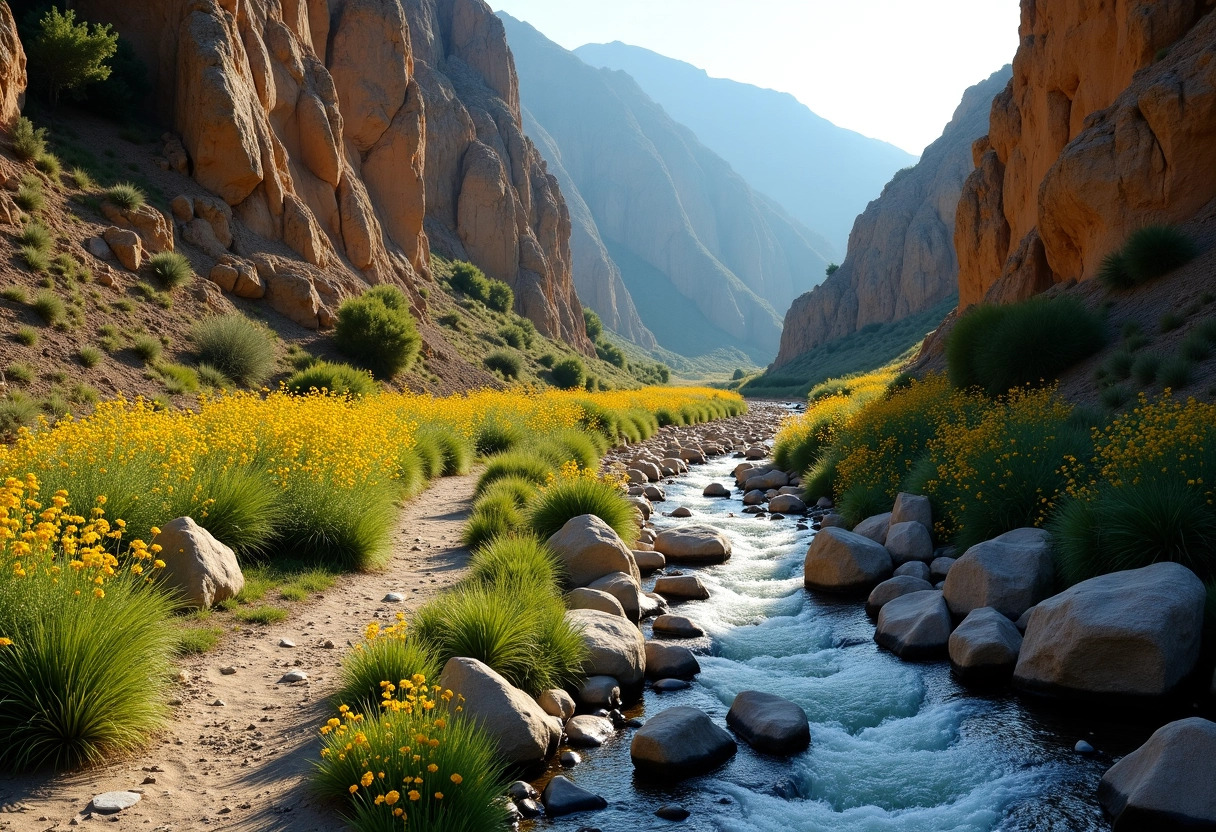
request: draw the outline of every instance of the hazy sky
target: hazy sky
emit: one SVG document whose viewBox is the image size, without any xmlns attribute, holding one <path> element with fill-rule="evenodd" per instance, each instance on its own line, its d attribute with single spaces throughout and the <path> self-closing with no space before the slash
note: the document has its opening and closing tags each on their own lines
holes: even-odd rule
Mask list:
<svg viewBox="0 0 1216 832">
<path fill-rule="evenodd" d="M 488 0 L 493 7 L 530 23 L 558 44 L 571 49 L 589 42 L 623 41 L 693 64 L 716 76 L 788 92 L 819 114 L 839 125 L 892 143 L 918 155 L 926 144 L 939 136 L 965 90 L 1011 60 L 1018 44 L 1019 0 Z"/>
</svg>

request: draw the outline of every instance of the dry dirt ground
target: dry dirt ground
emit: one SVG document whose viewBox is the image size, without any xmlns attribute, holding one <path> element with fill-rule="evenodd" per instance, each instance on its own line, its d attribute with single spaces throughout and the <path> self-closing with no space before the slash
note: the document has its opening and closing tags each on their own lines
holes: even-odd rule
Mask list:
<svg viewBox="0 0 1216 832">
<path fill-rule="evenodd" d="M 405 506 L 395 535 L 393 559 L 383 572 L 344 576 L 328 591 L 291 606 L 288 619 L 271 626 L 251 625 L 228 635 L 215 651 L 181 661 L 182 675 L 170 694 L 177 703 L 169 729 L 157 743 L 135 756 L 68 776 L 0 777 L 0 831 L 39 832 L 85 826 L 158 832 L 194 830 L 235 830 L 254 832 L 333 830 L 341 828 L 336 807 L 320 801 L 310 792 L 308 776 L 317 754 L 317 729 L 330 715 L 340 661 L 371 620 L 389 622 L 399 609 L 408 613 L 461 576 L 469 556 L 459 543 L 476 479 L 473 475 L 438 479 L 431 488 Z M 88 812 L 92 796 L 114 790 L 142 790 L 143 799 L 133 807 L 110 817 Z M 286 684 L 278 681 L 291 670 L 304 670 L 308 681 Z M 404 595 L 403 603 L 388 604 L 381 601 L 389 591 Z M 232 667 L 237 672 L 225 676 L 220 669 Z M 284 638 L 297 646 L 279 646 Z"/>
</svg>

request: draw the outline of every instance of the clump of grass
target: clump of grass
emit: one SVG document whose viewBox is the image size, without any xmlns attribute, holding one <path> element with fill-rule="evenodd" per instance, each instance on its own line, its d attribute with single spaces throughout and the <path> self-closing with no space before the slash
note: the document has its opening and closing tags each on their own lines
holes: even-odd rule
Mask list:
<svg viewBox="0 0 1216 832">
<path fill-rule="evenodd" d="M 32 364 L 25 362 L 14 362 L 7 367 L 4 373 L 5 377 L 8 381 L 20 384 L 28 384 L 32 382 L 36 376 L 36 371 Z"/>
<path fill-rule="evenodd" d="M 410 313 L 408 300 L 399 288 L 389 285 L 380 285 L 358 297 L 346 300 L 338 309 L 334 335 L 335 343 L 339 350 L 360 365 L 371 371 L 376 378 L 386 379 L 408 370 L 417 357 L 422 343 Z"/>
<path fill-rule="evenodd" d="M 132 349 L 138 357 L 147 363 L 153 363 L 157 361 L 162 354 L 163 346 L 159 340 L 149 335 L 142 334 L 136 336 L 132 342 Z"/>
<path fill-rule="evenodd" d="M 21 427 L 31 425 L 37 420 L 39 413 L 38 403 L 29 397 L 17 391 L 11 391 L 5 396 L 0 396 L 0 437 L 12 437 Z"/>
<path fill-rule="evenodd" d="M 85 346 L 78 349 L 77 357 L 82 366 L 88 369 L 94 368 L 100 364 L 103 358 L 103 352 L 95 347 L 89 346 Z"/>
<path fill-rule="evenodd" d="M 1118 385 L 1113 385 L 1102 390 L 1099 395 L 1100 400 L 1104 406 L 1111 410 L 1115 410 L 1121 407 L 1130 401 L 1132 397 L 1131 392 L 1125 387 Z"/>
<path fill-rule="evenodd" d="M 1108 255 L 1103 261 L 1098 274 L 1099 279 L 1109 290 L 1124 290 L 1150 282 L 1184 265 L 1195 257 L 1199 251 L 1197 244 L 1177 227 L 1168 225 L 1153 225 L 1139 229 L 1130 235 L 1122 248 Z"/>
<path fill-rule="evenodd" d="M 30 304 L 32 310 L 38 314 L 47 325 L 55 325 L 63 321 L 66 315 L 66 309 L 62 300 L 50 290 L 42 290 L 37 293 Z"/>
<path fill-rule="evenodd" d="M 29 270 L 36 273 L 44 273 L 48 271 L 50 267 L 50 262 L 42 249 L 30 246 L 22 246 L 18 248 L 18 256 Z"/>
<path fill-rule="evenodd" d="M 1213 350 L 1213 344 L 1198 330 L 1193 330 L 1184 339 L 1180 347 L 1181 356 L 1192 361 L 1201 361 L 1209 357 Z"/>
<path fill-rule="evenodd" d="M 494 540 L 503 538 L 522 527 L 525 519 L 523 514 L 510 497 L 504 496 L 485 495 L 478 499 L 462 534 L 462 544 L 471 551 Z"/>
<path fill-rule="evenodd" d="M 441 325 L 457 331 L 461 330 L 463 326 L 461 315 L 457 311 L 453 311 L 443 314 L 437 318 L 437 322 Z"/>
<path fill-rule="evenodd" d="M 479 496 L 497 480 L 509 477 L 519 478 L 540 485 L 546 483 L 553 469 L 547 462 L 523 451 L 512 451 L 494 455 L 487 459 L 485 468 L 478 481 L 475 492 Z"/>
<path fill-rule="evenodd" d="M 586 470 L 594 470 L 599 464 L 600 452 L 591 437 L 581 432 L 573 430 L 564 430 L 541 436 L 530 444 L 527 450 L 548 461 L 555 470 L 569 462 L 577 464 L 579 468 Z"/>
<path fill-rule="evenodd" d="M 123 182 L 115 185 L 107 189 L 104 194 L 105 198 L 120 208 L 127 210 L 137 210 L 145 204 L 146 197 L 142 190 L 130 182 Z"/>
<path fill-rule="evenodd" d="M 38 343 L 39 337 L 38 332 L 30 326 L 22 326 L 15 331 L 14 337 L 18 342 L 26 346 L 32 347 Z"/>
<path fill-rule="evenodd" d="M 275 543 L 276 550 L 291 552 L 298 558 L 323 564 L 328 568 L 365 571 L 380 568 L 391 554 L 388 542 L 397 517 L 394 502 L 399 493 L 387 483 L 377 484 L 364 482 L 354 486 L 333 484 L 325 474 L 312 479 L 299 478 L 291 482 L 286 490 L 279 493 L 279 505 L 284 517 L 302 519 L 280 526 Z"/>
<path fill-rule="evenodd" d="M 273 337 L 267 329 L 239 313 L 203 318 L 192 327 L 190 335 L 200 362 L 200 367 L 205 364 L 217 371 L 225 378 L 245 387 L 258 387 L 271 375 L 275 361 Z"/>
<path fill-rule="evenodd" d="M 282 608 L 266 605 L 250 608 L 238 608 L 233 611 L 233 617 L 244 623 L 268 625 L 280 622 L 286 619 L 288 615 L 288 611 Z"/>
<path fill-rule="evenodd" d="M 45 174 L 56 182 L 62 173 L 62 165 L 58 157 L 51 153 L 47 152 L 40 155 L 34 162 L 36 169 Z"/>
<path fill-rule="evenodd" d="M 467 582 L 489 586 L 542 587 L 557 585 L 564 579 L 564 571 L 559 560 L 549 547 L 534 536 L 527 534 L 496 539 L 473 552 Z"/>
<path fill-rule="evenodd" d="M 1175 356 L 1162 361 L 1157 378 L 1164 387 L 1178 390 L 1187 387 L 1191 382 L 1193 374 L 1193 363 L 1183 356 Z"/>
<path fill-rule="evenodd" d="M 170 290 L 183 286 L 193 278 L 193 271 L 188 259 L 179 253 L 166 251 L 152 255 L 147 262 L 148 270 L 155 276 Z"/>
<path fill-rule="evenodd" d="M 19 285 L 12 285 L 0 290 L 0 297 L 9 302 L 19 304 L 25 304 L 28 297 L 25 288 Z"/>
<path fill-rule="evenodd" d="M 89 171 L 81 167 L 73 167 L 69 173 L 69 176 L 77 188 L 84 191 L 90 191 L 95 190 L 97 186 Z"/>
<path fill-rule="evenodd" d="M 47 152 L 47 128 L 35 128 L 32 121 L 24 116 L 18 118 L 12 130 L 10 141 L 15 156 L 24 161 L 30 161 L 38 158 Z"/>
<path fill-rule="evenodd" d="M 217 647 L 224 633 L 223 628 L 215 627 L 181 627 L 177 634 L 177 641 L 174 652 L 179 656 L 192 655 L 200 655 L 209 652 Z"/>
<path fill-rule="evenodd" d="M 1144 386 L 1152 384 L 1156 379 L 1162 363 L 1160 356 L 1153 353 L 1145 353 L 1136 358 L 1131 367 L 1131 374 L 1139 385 Z"/>
<path fill-rule="evenodd" d="M 201 386 L 207 390 L 231 390 L 237 385 L 219 369 L 210 364 L 200 363 L 195 367 Z"/>
<path fill-rule="evenodd" d="M 518 354 L 507 350 L 499 350 L 486 355 L 483 359 L 484 366 L 492 372 L 498 372 L 505 380 L 514 380 L 518 378 L 522 368 L 523 362 Z"/>
<path fill-rule="evenodd" d="M 505 418 L 494 416 L 484 420 L 478 428 L 474 438 L 474 442 L 477 453 L 483 456 L 502 453 L 514 448 L 522 439 L 521 431 L 515 423 Z"/>
<path fill-rule="evenodd" d="M 194 369 L 177 363 L 157 363 L 153 369 L 164 385 L 167 392 L 172 395 L 187 394 L 198 392 L 200 386 L 198 376 Z"/>
<path fill-rule="evenodd" d="M 54 241 L 51 233 L 41 222 L 34 221 L 24 224 L 21 230 L 15 237 L 15 241 L 19 246 L 32 248 L 41 251 L 46 251 L 52 247 Z"/>
<path fill-rule="evenodd" d="M 135 284 L 134 289 L 143 299 L 156 303 L 157 305 L 167 309 L 172 307 L 172 297 L 166 292 L 162 292 L 157 289 L 151 284 L 145 281 L 140 281 Z"/>
<path fill-rule="evenodd" d="M 629 545 L 637 540 L 638 532 L 633 507 L 614 484 L 590 477 L 578 476 L 560 479 L 542 489 L 530 504 L 528 515 L 528 526 L 542 539 L 547 539 L 560 530 L 568 520 L 583 515 L 595 515 L 605 522 Z"/>
<path fill-rule="evenodd" d="M 444 476 L 466 475 L 472 466 L 474 455 L 474 449 L 469 441 L 445 428 L 423 425 L 416 434 L 416 439 L 419 445 L 426 445 L 436 449 L 439 459 L 439 466 L 436 474 Z"/>
<path fill-rule="evenodd" d="M 42 181 L 35 176 L 29 175 L 21 177 L 18 189 L 13 198 L 16 204 L 24 210 L 33 213 L 41 211 L 45 206 L 46 202 L 42 187 Z"/>
<path fill-rule="evenodd" d="M 332 700 L 336 703 L 348 705 L 363 713 L 379 711 L 384 690 L 382 682 L 408 680 L 419 674 L 429 679 L 437 678 L 441 668 L 433 652 L 418 639 L 409 637 L 403 625 L 397 624 L 383 630 L 368 630 L 373 637 L 363 642 L 358 649 L 350 651 L 343 660 L 339 678 L 339 689 Z"/>
<path fill-rule="evenodd" d="M 531 347 L 536 336 L 535 326 L 525 319 L 520 319 L 528 325 L 518 324 L 507 324 L 497 329 L 497 334 L 505 341 L 507 345 L 515 349 L 526 349 Z"/>
<path fill-rule="evenodd" d="M 1161 316 L 1159 320 L 1159 328 L 1162 333 L 1170 332 L 1179 328 L 1185 321 L 1184 317 L 1178 313 L 1172 311 L 1168 311 Z"/>
<path fill-rule="evenodd" d="M 323 361 L 316 361 L 306 368 L 295 373 L 286 382 L 287 389 L 294 393 L 303 395 L 311 391 L 326 392 L 336 395 L 364 396 L 375 394 L 380 388 L 369 373 L 346 364 Z"/>
</svg>

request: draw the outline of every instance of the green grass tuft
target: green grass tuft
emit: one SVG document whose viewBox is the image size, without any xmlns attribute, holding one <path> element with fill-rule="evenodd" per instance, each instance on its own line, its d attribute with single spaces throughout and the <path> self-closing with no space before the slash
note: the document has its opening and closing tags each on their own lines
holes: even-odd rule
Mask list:
<svg viewBox="0 0 1216 832">
<path fill-rule="evenodd" d="M 82 366 L 88 369 L 94 368 L 100 364 L 103 359 L 104 355 L 98 348 L 90 346 L 84 346 L 79 349 L 77 355 L 78 359 Z"/>
<path fill-rule="evenodd" d="M 627 545 L 632 545 L 637 539 L 639 531 L 635 521 L 634 508 L 615 485 L 596 479 L 579 477 L 558 480 L 540 491 L 529 506 L 528 525 L 542 539 L 547 539 L 561 529 L 568 520 L 583 515 L 595 515 L 612 527 Z"/>
<path fill-rule="evenodd" d="M 224 378 L 244 387 L 257 388 L 271 375 L 275 363 L 274 340 L 268 329 L 239 313 L 234 313 L 201 319 L 189 331 L 200 365 L 205 364 L 218 371 Z M 220 380 L 212 375 L 212 382 Z"/>
<path fill-rule="evenodd" d="M 40 316 L 47 325 L 56 325 L 66 318 L 66 308 L 62 300 L 55 294 L 49 290 L 42 290 L 37 293 L 30 304 L 32 310 Z"/>
<path fill-rule="evenodd" d="M 188 259 L 179 253 L 166 251 L 155 254 L 148 258 L 147 263 L 148 270 L 155 276 L 170 290 L 186 285 L 193 277 L 193 271 Z"/>
<path fill-rule="evenodd" d="M 134 184 L 127 182 L 114 185 L 107 189 L 104 194 L 105 198 L 122 209 L 129 210 L 136 210 L 143 206 L 146 200 L 144 192 Z"/>
<path fill-rule="evenodd" d="M 1100 281 L 1110 290 L 1126 290 L 1152 281 L 1184 265 L 1200 253 L 1197 243 L 1176 227 L 1167 225 L 1154 225 L 1139 229 L 1130 235 L 1122 248 L 1110 254 L 1104 259 L 1098 275 Z"/>
<path fill-rule="evenodd" d="M 315 391 L 339 395 L 363 396 L 372 395 L 379 391 L 379 386 L 369 373 L 346 364 L 324 361 L 316 361 L 306 368 L 293 374 L 285 383 L 288 390 L 294 393 L 302 395 Z"/>
</svg>

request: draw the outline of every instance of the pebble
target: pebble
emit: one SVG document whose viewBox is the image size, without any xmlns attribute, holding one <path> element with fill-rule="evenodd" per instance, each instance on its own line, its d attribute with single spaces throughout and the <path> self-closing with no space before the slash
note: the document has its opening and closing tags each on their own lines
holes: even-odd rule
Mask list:
<svg viewBox="0 0 1216 832">
<path fill-rule="evenodd" d="M 332 640 L 328 639 L 321 644 L 322 648 L 327 649 L 335 649 L 335 644 Z"/>
<path fill-rule="evenodd" d="M 682 821 L 686 819 L 690 816 L 690 812 L 681 806 L 674 804 L 667 804 L 660 807 L 654 814 L 661 819 L 672 821 Z"/>
<path fill-rule="evenodd" d="M 308 676 L 306 672 L 301 670 L 293 670 L 283 675 L 278 682 L 281 684 L 287 684 L 306 681 L 308 680 Z"/>
<path fill-rule="evenodd" d="M 291 640 L 286 638 L 282 638 L 279 642 L 279 647 L 286 648 L 292 648 L 296 647 L 295 642 Z"/>
<path fill-rule="evenodd" d="M 510 795 L 515 801 L 520 802 L 524 800 L 537 798 L 540 795 L 532 785 L 524 781 L 515 781 L 509 785 L 507 790 Z"/>
<path fill-rule="evenodd" d="M 236 674 L 237 670 L 234 666 L 227 666 L 220 668 L 220 673 L 223 675 L 232 675 Z"/>
<path fill-rule="evenodd" d="M 537 817 L 543 813 L 542 807 L 533 799 L 525 799 L 517 802 L 517 807 L 521 815 L 525 818 L 533 818 Z"/>
<path fill-rule="evenodd" d="M 155 777 L 148 775 L 150 776 L 146 776 L 142 782 L 142 785 L 147 785 L 156 784 L 157 780 Z"/>
<path fill-rule="evenodd" d="M 404 596 L 396 592 L 388 592 L 381 601 L 384 603 L 399 603 L 404 601 Z"/>
<path fill-rule="evenodd" d="M 181 706 L 183 703 L 180 698 L 173 698 L 168 700 L 167 704 L 174 707 Z"/>
<path fill-rule="evenodd" d="M 688 689 L 691 685 L 688 681 L 668 678 L 659 680 L 653 683 L 652 689 L 661 692 L 670 692 Z"/>
<path fill-rule="evenodd" d="M 227 704 L 221 699 L 215 699 L 211 704 L 212 706 L 217 707 L 222 707 Z"/>
<path fill-rule="evenodd" d="M 103 814 L 113 814 L 133 806 L 141 800 L 141 794 L 131 791 L 115 791 L 101 794 L 94 797 L 91 802 L 94 811 Z"/>
<path fill-rule="evenodd" d="M 1074 752 L 1081 754 L 1091 754 L 1095 752 L 1095 748 L 1088 742 L 1084 740 L 1078 740 L 1074 747 Z"/>
<path fill-rule="evenodd" d="M 582 760 L 581 756 L 578 752 L 572 751 L 566 751 L 561 754 L 560 759 L 561 765 L 566 768 L 571 768 L 577 766 Z"/>
</svg>

